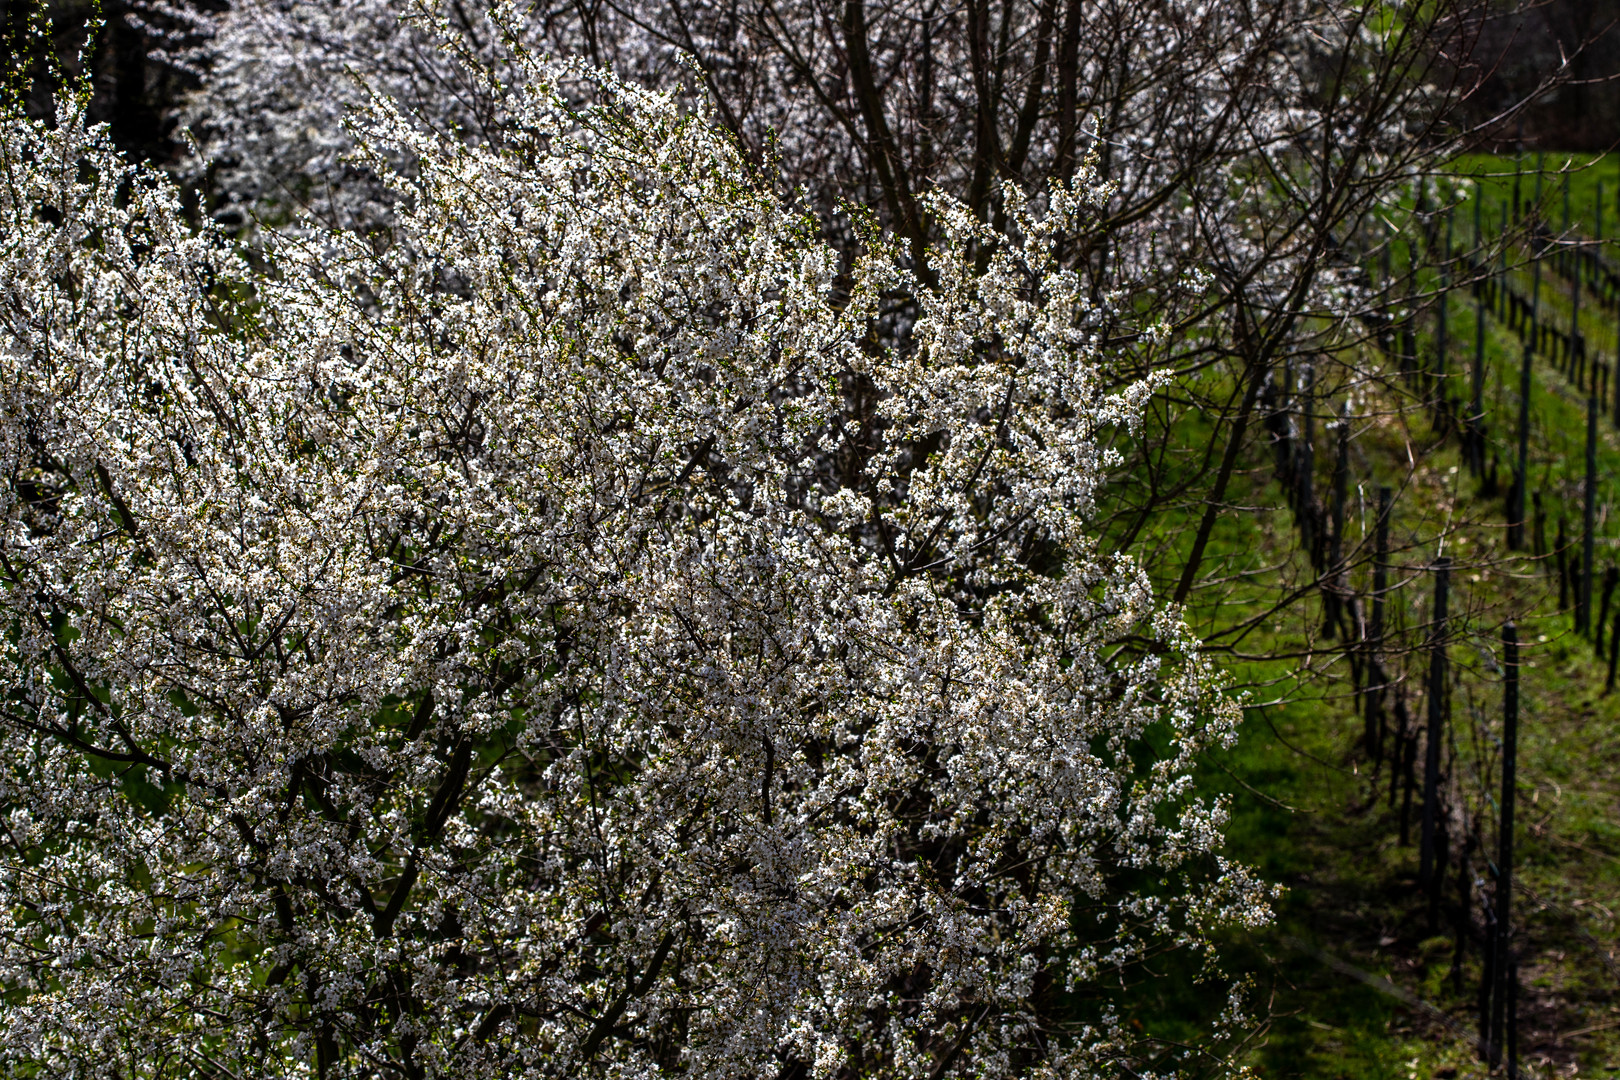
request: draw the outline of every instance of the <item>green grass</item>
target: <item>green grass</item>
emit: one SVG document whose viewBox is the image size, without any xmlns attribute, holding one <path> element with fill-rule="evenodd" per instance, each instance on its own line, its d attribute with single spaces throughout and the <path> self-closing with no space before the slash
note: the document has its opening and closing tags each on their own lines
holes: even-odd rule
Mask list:
<svg viewBox="0 0 1620 1080">
<path fill-rule="evenodd" d="M 1570 228 L 1590 239 L 1598 235 L 1598 209 L 1602 208 L 1603 237 L 1611 238 L 1620 233 L 1620 154 L 1605 155 L 1548 153 L 1541 155 L 1542 218 L 1556 235 L 1565 232 L 1564 205 L 1567 190 Z M 1453 176 L 1464 178 L 1483 200 L 1483 220 L 1488 235 L 1493 235 L 1500 229 L 1502 209 L 1505 203 L 1511 219 L 1514 190 L 1518 190 L 1521 213 L 1535 202 L 1537 154 L 1518 156 L 1477 154 L 1460 157 L 1453 165 Z M 1473 209 L 1471 199 L 1455 208 L 1456 238 L 1471 239 Z"/>
<path fill-rule="evenodd" d="M 1517 619 L 1524 648 L 1517 873 L 1528 891 L 1515 899 L 1525 948 L 1520 1047 L 1528 1075 L 1620 1075 L 1620 924 L 1620 694 L 1603 696 L 1603 665 L 1559 606 L 1551 561 L 1505 550 L 1503 503 L 1516 450 L 1519 337 L 1487 315 L 1486 424 L 1501 470 L 1502 494 L 1487 499 L 1464 467 L 1455 439 L 1444 440 L 1392 388 L 1361 400 L 1348 542 L 1365 543 L 1375 485 L 1396 486 L 1394 632 L 1413 651 L 1404 658 L 1409 704 L 1421 723 L 1431 560 L 1441 549 L 1454 558 L 1452 606 L 1461 637 L 1451 645 L 1450 771 L 1472 833 L 1494 854 L 1501 688 L 1496 642 L 1504 619 Z M 1253 975 L 1255 1006 L 1268 1018 L 1243 1060 L 1267 1078 L 1484 1076 L 1471 1042 L 1391 995 L 1343 973 L 1346 963 L 1424 1000 L 1472 1032 L 1480 959 L 1472 941 L 1458 954 L 1447 918 L 1431 933 L 1417 887 L 1416 807 L 1410 846 L 1398 845 L 1398 810 L 1388 803 L 1389 768 L 1368 759 L 1344 663 L 1302 665 L 1299 655 L 1325 656 L 1337 646 L 1320 640 L 1320 603 L 1314 596 L 1260 622 L 1223 661 L 1253 701 L 1238 747 L 1209 764 L 1203 783 L 1231 797 L 1230 851 L 1287 889 L 1274 928 L 1231 942 L 1231 967 Z M 1294 524 L 1262 451 L 1254 451 L 1227 501 L 1260 509 L 1220 515 L 1205 573 L 1233 579 L 1221 590 L 1196 596 L 1188 617 L 1206 635 L 1256 616 L 1282 582 L 1309 580 Z M 1582 393 L 1540 356 L 1533 365 L 1529 489 L 1543 494 L 1550 545 L 1561 516 L 1578 551 L 1587 407 Z M 1620 443 L 1611 400 L 1599 425 L 1599 571 L 1617 557 Z M 1194 507 L 1162 522 L 1163 534 L 1137 540 L 1161 591 L 1173 589 Z M 1475 304 L 1460 290 L 1450 298 L 1450 394 L 1461 401 L 1473 355 Z M 1612 158 L 1544 185 L 1550 199 L 1568 182 L 1574 205 L 1593 202 L 1600 177 L 1607 197 L 1620 196 L 1620 159 Z M 1144 1022 L 1172 1026 L 1175 1015 L 1210 1003 L 1168 973 L 1143 1009 Z M 1487 204 L 1512 188 L 1504 159 L 1470 159 L 1459 170 L 1478 177 Z M 1225 436 L 1198 415 L 1182 421 L 1172 440 L 1196 451 Z M 1545 272 L 1542 295 L 1549 319 L 1568 318 L 1568 283 Z M 1591 305 L 1582 326 L 1591 341 L 1615 341 L 1614 316 Z M 1432 315 L 1422 315 L 1419 354 L 1433 356 Z M 1318 450 L 1316 490 L 1325 491 L 1331 455 Z M 1354 584 L 1367 591 L 1369 570 L 1360 566 Z"/>
</svg>

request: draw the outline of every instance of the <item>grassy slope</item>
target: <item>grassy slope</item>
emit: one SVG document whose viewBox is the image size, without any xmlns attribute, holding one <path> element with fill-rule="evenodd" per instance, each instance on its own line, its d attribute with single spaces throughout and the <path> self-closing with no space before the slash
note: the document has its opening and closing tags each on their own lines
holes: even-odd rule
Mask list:
<svg viewBox="0 0 1620 1080">
<path fill-rule="evenodd" d="M 1526 890 L 1515 899 L 1522 933 L 1521 1053 L 1534 1075 L 1620 1074 L 1620 964 L 1616 964 L 1620 891 L 1620 694 L 1602 696 L 1603 668 L 1557 606 L 1557 586 L 1549 565 L 1504 550 L 1502 498 L 1485 499 L 1463 469 L 1454 441 L 1438 445 L 1425 421 L 1388 413 L 1357 423 L 1354 474 L 1368 499 L 1376 482 L 1399 490 L 1394 532 L 1402 588 L 1392 601 L 1392 618 L 1410 642 L 1422 642 L 1430 584 L 1423 568 L 1450 522 L 1445 552 L 1455 557 L 1453 613 L 1460 611 L 1465 638 L 1452 647 L 1451 774 L 1480 841 L 1494 854 L 1501 693 L 1496 644 L 1504 617 L 1517 617 L 1525 647 L 1520 764 L 1519 872 Z M 1205 779 L 1233 798 L 1232 849 L 1288 889 L 1273 930 L 1234 944 L 1236 966 L 1255 974 L 1257 999 L 1274 1017 L 1248 1058 L 1267 1077 L 1409 1077 L 1485 1075 L 1467 1038 L 1332 966 L 1324 954 L 1391 981 L 1473 1029 L 1479 950 L 1470 942 L 1458 965 L 1447 919 L 1431 934 L 1416 885 L 1417 845 L 1398 846 L 1398 813 L 1388 802 L 1389 769 L 1367 760 L 1345 679 L 1296 682 L 1300 654 L 1333 648 L 1315 638 L 1321 609 L 1313 599 L 1254 629 L 1228 664 L 1260 703 L 1250 710 L 1243 741 Z M 1264 462 L 1255 461 L 1231 501 L 1260 509 L 1223 515 L 1214 541 L 1221 570 L 1239 575 L 1220 603 L 1191 612 L 1195 625 L 1229 626 L 1255 602 L 1239 571 L 1270 581 L 1303 574 L 1292 519 Z M 1585 414 L 1584 396 L 1546 362 L 1535 367 L 1530 475 L 1549 506 L 1548 542 L 1562 511 L 1578 535 Z M 1490 318 L 1487 404 L 1491 442 L 1503 462 L 1503 487 L 1512 457 L 1520 346 L 1516 337 Z M 1608 522 L 1620 471 L 1620 432 L 1605 418 L 1600 425 L 1600 568 L 1615 559 L 1620 523 Z M 1458 293 L 1452 302 L 1451 368 L 1463 371 L 1473 353 L 1474 305 Z M 1614 318 L 1588 306 L 1588 340 L 1613 358 Z M 1158 1023 L 1171 1023 L 1190 993 L 1167 976 L 1158 998 Z M 1410 708 L 1421 719 L 1423 655 L 1406 657 Z M 1542 294 L 1554 320 L 1567 310 L 1567 290 L 1547 274 Z M 1159 584 L 1168 591 L 1180 564 L 1166 552 Z M 1371 516 L 1353 511 L 1348 532 L 1359 542 Z M 1488 201 L 1512 187 L 1500 175 L 1483 183 Z M 1604 173 L 1609 198 L 1620 192 L 1610 162 Z M 1326 454 L 1318 452 L 1318 491 L 1326 483 Z M 1191 428 L 1185 438 L 1197 446 L 1209 432 Z M 1355 573 L 1358 590 L 1369 588 L 1364 567 Z M 1595 189 L 1596 169 L 1575 181 Z M 1458 883 L 1447 881 L 1447 903 L 1455 903 Z"/>
</svg>

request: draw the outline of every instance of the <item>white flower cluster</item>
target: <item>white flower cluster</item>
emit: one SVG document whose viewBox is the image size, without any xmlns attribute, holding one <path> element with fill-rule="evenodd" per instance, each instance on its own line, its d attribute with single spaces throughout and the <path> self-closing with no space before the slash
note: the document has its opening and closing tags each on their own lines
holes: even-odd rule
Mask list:
<svg viewBox="0 0 1620 1080">
<path fill-rule="evenodd" d="M 0 553 L 7 692 L 0 724 L 0 1060 L 8 1074 L 92 1077 L 448 1077 L 1083 1076 L 1107 1071 L 1119 1025 L 1068 1001 L 1161 945 L 1206 946 L 1216 926 L 1265 920 L 1265 890 L 1217 854 L 1224 812 L 1191 790 L 1200 750 L 1231 738 L 1238 714 L 1178 618 L 1155 608 L 1144 574 L 1085 531 L 1110 427 L 1134 422 L 1151 386 L 1103 387 L 1082 284 L 1054 254 L 1090 211 L 1084 187 L 1054 190 L 1038 216 L 1011 192 L 1008 236 L 943 197 L 929 283 L 877 235 L 852 265 L 753 180 L 733 141 L 671 98 L 594 76 L 596 105 L 568 107 L 549 68 L 516 49 L 524 78 L 482 85 L 509 135 L 485 144 L 417 123 L 384 97 L 354 121 L 370 167 L 401 194 L 388 237 L 305 228 L 241 255 L 216 231 L 188 229 L 167 179 L 123 164 L 70 97 L 49 126 L 8 115 L 0 132 Z M 900 333 L 871 331 L 894 295 L 913 305 Z"/>
</svg>

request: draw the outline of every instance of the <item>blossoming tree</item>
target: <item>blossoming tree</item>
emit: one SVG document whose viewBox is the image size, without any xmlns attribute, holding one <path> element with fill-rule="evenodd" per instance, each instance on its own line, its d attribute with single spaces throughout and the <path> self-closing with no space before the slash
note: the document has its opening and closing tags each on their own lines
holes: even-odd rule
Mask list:
<svg viewBox="0 0 1620 1080">
<path fill-rule="evenodd" d="M 1388 263 L 1388 221 L 1407 222 L 1395 265 L 1421 265 L 1441 244 L 1436 208 L 1450 196 L 1414 197 L 1415 188 L 1466 140 L 1456 108 L 1499 61 L 1476 48 L 1488 0 L 1207 3 L 1203 0 L 976 0 L 953 6 L 926 0 L 618 0 L 504 7 L 486 0 L 362 0 L 342 5 L 239 0 L 203 16 L 150 0 L 181 32 L 164 52 L 200 76 L 182 116 L 203 138 L 216 208 L 230 221 L 281 220 L 295 206 L 358 228 L 388 228 L 390 202 L 373 171 L 358 164 L 342 114 L 380 91 L 437 129 L 474 143 L 500 142 L 504 114 L 470 68 L 516 79 L 488 13 L 508 10 L 508 35 L 558 55 L 579 54 L 622 75 L 707 103 L 743 146 L 753 173 L 801 196 L 826 236 L 847 257 L 862 249 L 861 233 L 836 211 L 845 200 L 867 208 L 926 278 L 928 246 L 944 238 L 931 193 L 944 190 L 997 229 L 1010 227 L 1006 183 L 1038 201 L 1051 182 L 1070 183 L 1089 161 L 1110 192 L 1068 238 L 1063 260 L 1099 312 L 1113 293 L 1128 298 L 1132 316 L 1097 320 L 1108 386 L 1116 389 L 1152 370 L 1176 372 L 1175 394 L 1155 398 L 1140 436 L 1119 442 L 1133 485 L 1114 485 L 1092 524 L 1148 559 L 1170 596 L 1197 608 L 1228 576 L 1204 558 L 1241 454 L 1278 435 L 1262 423 L 1326 423 L 1349 398 L 1363 411 L 1370 385 L 1399 394 L 1399 373 L 1361 345 L 1424 298 L 1364 268 Z M 1216 453 L 1181 454 L 1175 431 L 1207 425 Z M 1286 582 L 1270 598 L 1281 610 L 1317 593 L 1310 579 Z M 1157 340 L 1138 331 L 1159 322 L 1170 332 Z M 1238 627 L 1206 624 L 1211 637 Z"/>
<path fill-rule="evenodd" d="M 416 1077 L 1094 1075 L 1128 1052 L 1120 1023 L 1079 997 L 1159 948 L 1206 949 L 1217 927 L 1265 919 L 1265 890 L 1218 854 L 1224 810 L 1192 790 L 1200 751 L 1231 738 L 1237 712 L 1174 613 L 1157 608 L 1138 566 L 1099 547 L 1086 527 L 1115 428 L 1134 424 L 1155 382 L 1105 383 L 1098 322 L 1130 314 L 1118 296 L 1095 301 L 1062 254 L 1107 191 L 1085 168 L 1030 206 L 1010 185 L 1000 232 L 945 195 L 933 198 L 927 274 L 858 216 L 859 253 L 847 259 L 756 177 L 731 135 L 671 97 L 539 60 L 514 38 L 499 72 L 460 69 L 500 114 L 500 139 L 474 140 L 420 122 L 383 93 L 351 121 L 367 167 L 397 194 L 387 234 L 302 228 L 241 252 L 218 230 L 188 228 L 169 180 L 118 159 L 69 93 L 49 126 L 8 114 L 0 144 L 0 442 L 6 699 L 0 718 L 0 1058 L 15 1075 Z"/>
</svg>

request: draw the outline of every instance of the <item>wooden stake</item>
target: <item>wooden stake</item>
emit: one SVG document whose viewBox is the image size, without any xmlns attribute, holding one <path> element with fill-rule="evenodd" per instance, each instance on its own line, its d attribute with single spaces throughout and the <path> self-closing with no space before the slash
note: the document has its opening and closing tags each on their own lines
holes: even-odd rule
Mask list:
<svg viewBox="0 0 1620 1080">
<path fill-rule="evenodd" d="M 1574 268 L 1572 288 L 1572 308 L 1570 342 L 1570 347 L 1576 356 L 1579 364 L 1584 369 L 1586 365 L 1586 352 L 1584 346 L 1584 337 L 1581 332 L 1580 325 L 1581 291 L 1581 267 L 1580 262 L 1577 257 L 1574 261 Z M 1591 393 L 1597 393 L 1597 378 L 1594 364 L 1591 376 Z M 1583 249 L 1575 248 L 1576 254 L 1580 253 Z"/>
<path fill-rule="evenodd" d="M 1300 529 L 1302 546 L 1314 569 L 1320 572 L 1322 567 L 1321 548 L 1314 491 L 1314 396 L 1315 364 L 1307 364 L 1301 378 L 1300 415 L 1300 441 L 1298 447 L 1297 475 L 1298 495 L 1297 519 Z"/>
<path fill-rule="evenodd" d="M 1500 316 L 1504 321 L 1508 321 L 1509 304 L 1509 295 L 1507 273 L 1508 262 L 1507 245 L 1505 241 L 1508 229 L 1508 208 L 1504 202 L 1502 214 L 1501 236 L 1503 240 L 1499 254 L 1498 289 L 1502 310 Z M 1517 198 L 1515 198 L 1515 221 L 1517 213 Z"/>
<path fill-rule="evenodd" d="M 1511 959 L 1507 962 L 1506 1011 L 1505 1036 L 1508 1080 L 1520 1080 L 1517 1030 L 1519 985 L 1518 966 L 1517 960 Z"/>
<path fill-rule="evenodd" d="M 1417 362 L 1416 321 L 1414 316 L 1416 281 L 1416 268 L 1419 262 L 1416 239 L 1407 241 L 1408 260 L 1405 311 L 1401 328 L 1401 367 L 1410 382 L 1418 380 Z"/>
<path fill-rule="evenodd" d="M 1447 375 L 1448 328 L 1449 264 L 1452 240 L 1452 214 L 1447 212 L 1444 248 L 1439 268 L 1440 278 L 1437 313 L 1435 360 L 1433 372 L 1436 418 L 1439 425 L 1444 427 L 1448 412 L 1446 379 Z"/>
<path fill-rule="evenodd" d="M 1530 339 L 1535 347 L 1540 348 L 1541 344 L 1539 339 L 1541 327 L 1539 316 L 1539 296 L 1541 289 L 1541 269 L 1542 265 L 1538 255 L 1532 265 L 1532 291 L 1529 315 Z"/>
<path fill-rule="evenodd" d="M 1589 395 L 1588 400 L 1585 464 L 1586 468 L 1584 498 L 1584 529 L 1581 579 L 1576 618 L 1578 632 L 1591 637 L 1593 575 L 1595 550 L 1597 477 L 1596 472 L 1596 452 L 1598 403 L 1595 395 Z"/>
<path fill-rule="evenodd" d="M 1496 973 L 1496 954 L 1497 934 L 1494 907 L 1490 899 L 1482 896 L 1482 914 L 1484 925 L 1484 939 L 1482 947 L 1482 970 L 1477 1002 L 1479 1021 L 1479 1032 L 1482 1055 L 1486 1061 L 1492 1060 L 1492 1000 L 1498 979 Z"/>
<path fill-rule="evenodd" d="M 1418 739 L 1403 697 L 1397 689 L 1395 706 L 1396 718 L 1402 732 L 1402 755 L 1400 772 L 1404 779 L 1400 817 L 1399 843 L 1402 848 L 1410 845 L 1410 822 L 1413 798 L 1416 786 L 1415 767 Z"/>
<path fill-rule="evenodd" d="M 1524 347 L 1520 377 L 1520 389 L 1517 469 L 1514 477 L 1509 518 L 1509 547 L 1515 550 L 1522 549 L 1524 545 L 1525 489 L 1527 480 L 1527 468 L 1530 410 L 1532 347 L 1528 344 Z"/>
<path fill-rule="evenodd" d="M 1441 754 L 1445 712 L 1447 659 L 1446 652 L 1447 617 L 1450 558 L 1440 556 L 1434 564 L 1435 583 L 1430 639 L 1430 666 L 1427 695 L 1427 720 L 1422 817 L 1421 821 L 1419 882 L 1428 890 L 1430 931 L 1434 930 L 1437 924 L 1440 888 L 1445 872 L 1439 858 L 1441 821 L 1440 790 Z"/>
<path fill-rule="evenodd" d="M 1545 536 L 1545 513 L 1543 501 L 1543 493 L 1538 490 L 1532 494 L 1533 511 L 1532 552 L 1538 558 L 1546 555 Z"/>
<path fill-rule="evenodd" d="M 1393 289 L 1392 260 L 1393 230 L 1386 221 L 1384 231 L 1384 240 L 1381 258 L 1382 307 L 1378 340 L 1379 351 L 1387 357 L 1392 350 L 1391 332 L 1394 320 L 1390 300 Z"/>
<path fill-rule="evenodd" d="M 1345 588 L 1345 572 L 1343 564 L 1344 538 L 1348 492 L 1350 419 L 1349 406 L 1346 402 L 1341 405 L 1338 421 L 1337 448 L 1332 484 L 1331 524 L 1328 586 L 1324 594 L 1325 616 L 1323 634 L 1328 639 L 1335 637 L 1341 621 Z"/>
<path fill-rule="evenodd" d="M 1471 388 L 1472 392 L 1469 429 L 1470 451 L 1469 458 L 1472 470 L 1477 477 L 1484 472 L 1484 425 L 1483 392 L 1485 373 L 1485 342 L 1486 302 L 1482 292 L 1476 299 L 1476 324 L 1475 347 Z M 1620 405 L 1617 405 L 1617 415 L 1620 415 Z"/>
<path fill-rule="evenodd" d="M 1513 859 L 1514 804 L 1516 792 L 1516 772 L 1519 662 L 1516 626 L 1510 620 L 1503 629 L 1504 694 L 1502 779 L 1494 907 L 1497 935 L 1495 952 L 1500 979 L 1493 997 L 1492 1030 L 1488 1040 L 1493 1068 L 1499 1061 L 1505 1035 L 1512 1040 L 1516 1020 L 1509 1007 L 1509 999 L 1516 987 L 1516 966 L 1511 959 L 1511 914 Z M 1517 1046 L 1509 1046 L 1510 1070 L 1514 1068 L 1513 1057 Z"/>
<path fill-rule="evenodd" d="M 1541 254 L 1542 226 L 1540 215 L 1542 204 L 1542 190 L 1544 174 L 1544 152 L 1537 151 L 1536 164 L 1534 205 L 1527 211 L 1532 220 L 1533 250 L 1538 260 Z"/>
<path fill-rule="evenodd" d="M 1567 179 L 1563 186 L 1563 218 L 1561 232 L 1567 241 L 1570 228 L 1570 191 Z M 1569 263 L 1568 252 L 1561 247 L 1558 258 L 1559 266 L 1567 272 Z"/>
<path fill-rule="evenodd" d="M 1364 742 L 1371 759 L 1378 760 L 1381 756 L 1384 728 L 1383 707 L 1385 684 L 1381 653 L 1383 645 L 1388 577 L 1389 523 L 1392 500 L 1392 488 L 1382 484 L 1378 490 L 1378 506 L 1375 527 L 1375 553 L 1373 571 L 1371 615 L 1368 639 L 1368 667 Z M 1398 764 L 1399 746 L 1392 752 L 1392 764 Z M 1391 798 L 1393 803 L 1394 788 L 1392 779 Z"/>
</svg>

